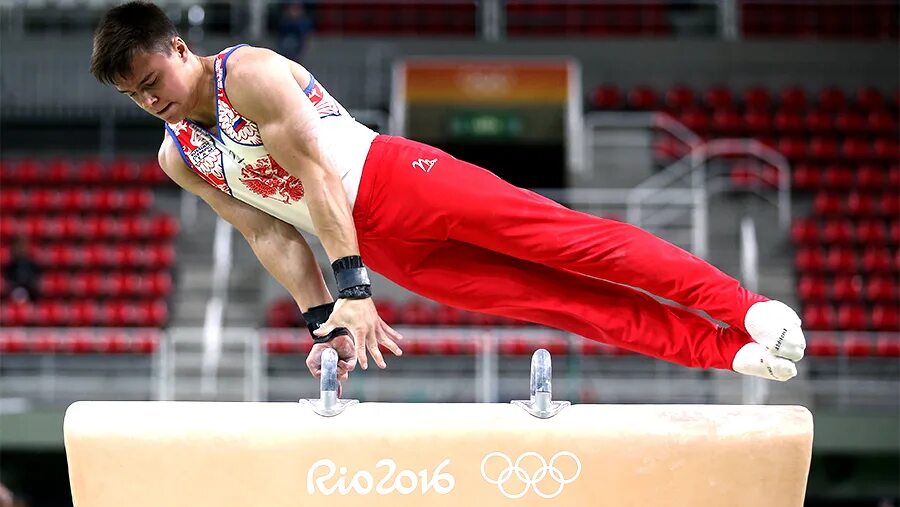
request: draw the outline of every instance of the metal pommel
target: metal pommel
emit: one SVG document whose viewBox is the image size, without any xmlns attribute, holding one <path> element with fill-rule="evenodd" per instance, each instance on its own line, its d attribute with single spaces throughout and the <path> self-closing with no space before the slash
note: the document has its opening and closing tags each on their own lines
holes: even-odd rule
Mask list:
<svg viewBox="0 0 900 507">
<path fill-rule="evenodd" d="M 358 400 L 339 400 L 339 384 L 337 378 L 337 368 L 338 356 L 336 351 L 332 348 L 326 348 L 323 352 L 321 358 L 320 397 L 318 400 L 310 399 L 303 399 L 299 400 L 301 403 L 310 405 L 314 412 L 322 416 L 329 417 L 339 414 L 348 406 L 358 403 Z"/>
<path fill-rule="evenodd" d="M 530 400 L 514 400 L 510 403 L 520 406 L 533 416 L 544 419 L 552 417 L 571 404 L 567 401 L 552 401 L 552 372 L 551 357 L 547 349 L 539 349 L 532 355 L 530 382 Z"/>
</svg>

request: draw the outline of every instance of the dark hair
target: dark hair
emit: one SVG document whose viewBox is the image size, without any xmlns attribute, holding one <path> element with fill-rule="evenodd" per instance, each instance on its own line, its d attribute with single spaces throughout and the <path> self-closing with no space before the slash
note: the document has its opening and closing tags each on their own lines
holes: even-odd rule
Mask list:
<svg viewBox="0 0 900 507">
<path fill-rule="evenodd" d="M 102 18 L 94 34 L 90 71 L 97 80 L 105 84 L 113 84 L 116 79 L 127 76 L 132 72 L 131 61 L 136 52 L 160 52 L 168 55 L 171 51 L 170 41 L 174 37 L 178 37 L 178 33 L 173 23 L 158 6 L 146 1 L 132 1 L 110 9 Z"/>
</svg>

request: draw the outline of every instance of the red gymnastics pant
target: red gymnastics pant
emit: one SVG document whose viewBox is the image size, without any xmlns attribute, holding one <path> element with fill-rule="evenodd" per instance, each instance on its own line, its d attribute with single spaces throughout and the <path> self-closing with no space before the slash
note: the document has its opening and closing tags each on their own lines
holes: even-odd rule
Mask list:
<svg viewBox="0 0 900 507">
<path fill-rule="evenodd" d="M 411 291 L 449 306 L 542 324 L 642 354 L 691 367 L 729 369 L 737 351 L 751 340 L 742 323 L 751 304 L 766 299 L 741 287 L 738 282 L 697 257 L 634 226 L 574 211 L 532 192 L 511 185 L 487 170 L 457 159 L 438 149 L 399 137 L 378 136 L 368 154 L 353 212 L 362 258 L 370 268 Z M 721 327 L 690 310 L 661 303 L 633 286 L 690 308 L 702 310 L 731 327 Z"/>
</svg>

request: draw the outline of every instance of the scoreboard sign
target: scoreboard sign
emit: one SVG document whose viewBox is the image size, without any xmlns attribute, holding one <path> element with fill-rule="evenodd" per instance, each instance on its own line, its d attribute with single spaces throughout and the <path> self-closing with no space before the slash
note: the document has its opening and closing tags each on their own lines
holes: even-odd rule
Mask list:
<svg viewBox="0 0 900 507">
<path fill-rule="evenodd" d="M 464 143 L 563 145 L 571 163 L 580 146 L 580 134 L 582 126 L 580 69 L 577 63 L 569 59 L 414 58 L 400 61 L 394 65 L 391 107 L 391 132 L 431 144 Z"/>
</svg>

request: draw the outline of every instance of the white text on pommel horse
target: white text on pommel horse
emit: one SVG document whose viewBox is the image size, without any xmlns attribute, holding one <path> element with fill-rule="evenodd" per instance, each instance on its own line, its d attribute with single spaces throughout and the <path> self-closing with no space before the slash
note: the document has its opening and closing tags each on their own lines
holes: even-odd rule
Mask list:
<svg viewBox="0 0 900 507">
<path fill-rule="evenodd" d="M 384 468 L 383 475 L 373 474 L 366 470 L 356 471 L 348 480 L 346 467 L 342 466 L 338 469 L 337 465 L 328 458 L 318 460 L 310 466 L 307 475 L 307 492 L 312 495 L 318 492 L 325 495 L 335 494 L 346 495 L 351 492 L 361 495 L 370 494 L 373 490 L 380 495 L 388 495 L 396 492 L 402 495 L 408 495 L 419 489 L 424 494 L 432 490 L 441 495 L 450 493 L 455 486 L 455 479 L 453 475 L 442 470 L 451 462 L 449 458 L 444 460 L 429 474 L 428 470 L 422 469 L 417 473 L 411 470 L 397 470 L 397 464 L 390 458 L 382 459 L 375 464 L 376 469 Z M 381 479 L 376 484 L 374 475 L 380 475 Z"/>
</svg>

